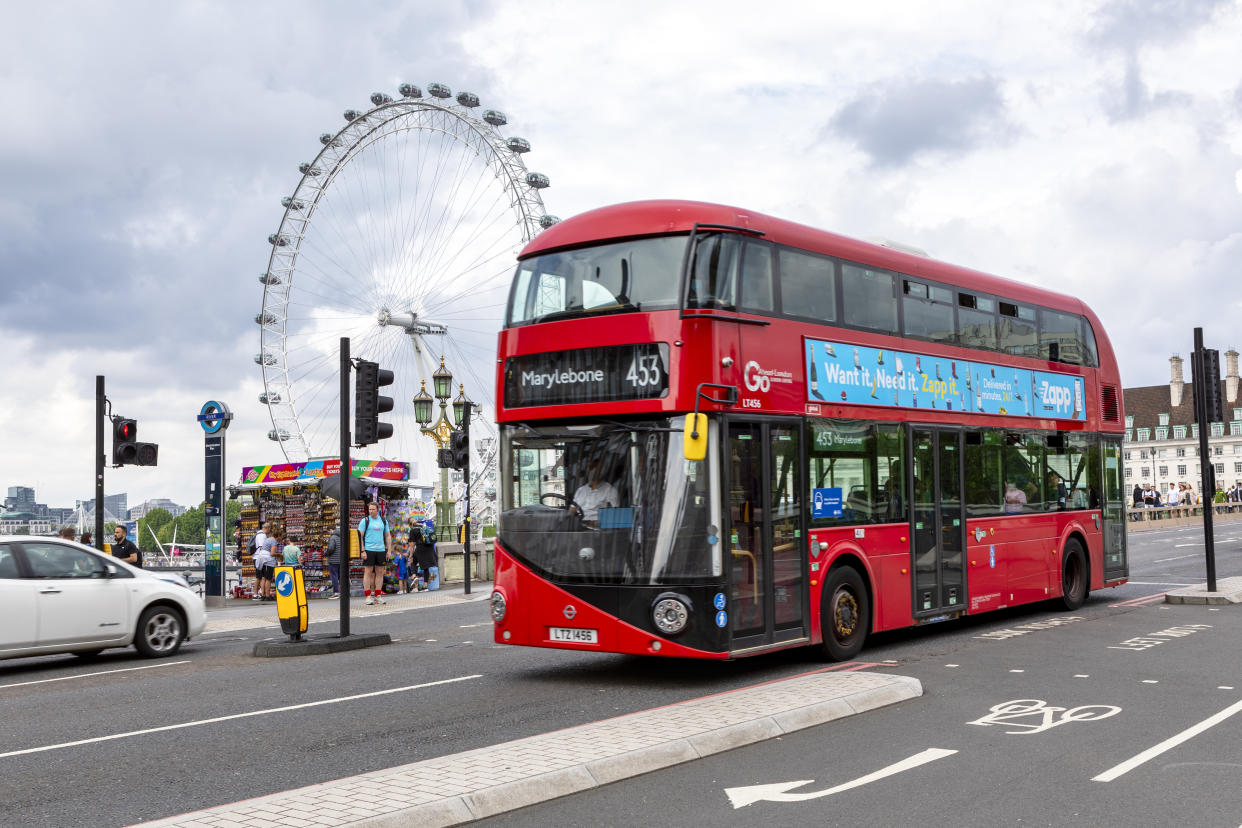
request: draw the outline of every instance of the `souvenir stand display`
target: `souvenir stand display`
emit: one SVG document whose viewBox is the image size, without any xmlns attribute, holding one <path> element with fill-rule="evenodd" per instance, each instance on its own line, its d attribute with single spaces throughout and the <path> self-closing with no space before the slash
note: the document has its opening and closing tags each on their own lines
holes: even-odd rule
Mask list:
<svg viewBox="0 0 1242 828">
<path fill-rule="evenodd" d="M 322 494 L 317 484 L 323 477 L 338 474 L 340 461 L 327 460 L 244 468 L 240 493 L 242 504 L 238 554 L 243 585 L 235 590 L 235 597 L 248 597 L 255 573 L 252 556 L 247 553 L 247 543 L 265 521 L 272 528 L 284 528 L 284 543 L 296 543 L 302 551 L 299 560 L 308 597 L 326 597 L 332 593 L 325 553 L 328 539 L 339 523 L 340 513 L 337 501 Z M 400 514 L 408 509 L 405 499 L 408 482 L 408 464 L 391 461 L 352 461 L 353 473 L 366 487 L 366 499 L 377 499 L 382 513 Z M 349 578 L 361 584 L 362 572 L 361 560 L 354 557 L 358 548 L 355 531 L 342 552 L 349 555 Z M 366 500 L 351 496 L 349 525 L 355 528 L 366 513 Z"/>
</svg>

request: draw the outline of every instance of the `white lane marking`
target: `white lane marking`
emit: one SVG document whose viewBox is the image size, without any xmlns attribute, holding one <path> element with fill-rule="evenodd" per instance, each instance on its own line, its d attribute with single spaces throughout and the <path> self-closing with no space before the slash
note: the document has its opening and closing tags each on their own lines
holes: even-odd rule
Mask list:
<svg viewBox="0 0 1242 828">
<path fill-rule="evenodd" d="M 158 668 L 190 663 L 188 660 L 182 660 L 138 667 L 126 668 L 71 675 L 48 679 L 38 680 L 0 685 L 0 689 L 3 689 L 76 679 L 133 671 Z"/>
<path fill-rule="evenodd" d="M 459 628 L 464 629 L 485 626 L 494 626 L 493 622 L 482 622 L 484 623 L 479 623 L 467 625 L 459 625 Z"/>
<path fill-rule="evenodd" d="M 1169 557 L 1167 558 L 1157 559 L 1152 562 L 1157 563 L 1172 561 L 1181 559 L 1198 557 L 1198 555 L 1181 555 L 1179 556 Z"/>
<path fill-rule="evenodd" d="M 1077 678 L 1089 678 L 1089 674 L 1076 674 L 1072 677 Z"/>
<path fill-rule="evenodd" d="M 785 802 L 799 802 L 826 796 L 852 789 L 954 754 L 959 751 L 931 748 L 880 770 L 843 784 L 820 791 L 801 793 L 786 793 L 789 789 L 808 784 L 814 780 L 807 780 L 727 788 L 725 792 L 734 808 L 738 809 L 762 800 Z"/>
<path fill-rule="evenodd" d="M 1012 669 L 1008 671 L 1011 673 L 1022 673 L 1026 672 L 1022 669 Z"/>
<path fill-rule="evenodd" d="M 1142 680 L 1142 683 L 1147 684 L 1159 684 L 1158 680 Z"/>
<path fill-rule="evenodd" d="M 1127 582 L 1127 585 L 1138 585 L 1161 586 L 1193 586 L 1200 582 L 1140 582 L 1131 580 Z"/>
<path fill-rule="evenodd" d="M 1175 544 L 1173 548 L 1197 547 L 1201 547 L 1203 543 L 1191 543 Z"/>
<path fill-rule="evenodd" d="M 1112 781 L 1139 766 L 1216 725 L 1242 710 L 1242 701 L 1239 701 L 1216 714 L 1133 757 L 1094 777 L 1093 781 L 1107 782 Z"/>
<path fill-rule="evenodd" d="M 0 759 L 70 747 L 74 747 L 125 738 L 198 726 L 245 718 L 309 708 L 404 692 L 480 678 L 482 674 L 475 674 L 461 677 L 378 691 L 299 704 L 223 716 L 108 735 L 69 742 L 0 753 Z"/>
<path fill-rule="evenodd" d="M 1236 689 L 1232 686 L 1218 686 L 1217 689 L 1226 690 L 1233 690 Z"/>
</svg>

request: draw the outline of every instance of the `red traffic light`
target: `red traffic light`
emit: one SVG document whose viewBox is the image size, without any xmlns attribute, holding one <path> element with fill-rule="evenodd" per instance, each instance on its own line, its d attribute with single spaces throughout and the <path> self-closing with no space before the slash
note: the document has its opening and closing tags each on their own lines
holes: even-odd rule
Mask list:
<svg viewBox="0 0 1242 828">
<path fill-rule="evenodd" d="M 127 443 L 135 442 L 137 438 L 137 424 L 135 420 L 124 418 L 117 418 L 114 422 L 114 439 L 116 442 Z"/>
</svg>

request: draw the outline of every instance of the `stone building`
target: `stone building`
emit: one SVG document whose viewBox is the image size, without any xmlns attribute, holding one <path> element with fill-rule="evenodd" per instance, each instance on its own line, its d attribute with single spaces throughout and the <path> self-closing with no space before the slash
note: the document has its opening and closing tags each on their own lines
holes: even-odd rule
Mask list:
<svg viewBox="0 0 1242 828">
<path fill-rule="evenodd" d="M 1193 384 L 1184 380 L 1184 360 L 1177 354 L 1170 358 L 1170 383 L 1166 385 L 1123 389 L 1126 428 L 1123 454 L 1125 487 L 1131 491 L 1136 484 L 1152 483 L 1166 493 L 1170 483 L 1188 483 L 1200 494 L 1204 492 L 1199 455 L 1199 429 L 1195 419 L 1193 400 Z M 1242 400 L 1239 396 L 1239 352 L 1231 349 L 1225 353 L 1225 378 L 1220 380 L 1225 421 L 1210 423 L 1209 448 L 1217 486 L 1225 490 L 1242 478 Z"/>
</svg>

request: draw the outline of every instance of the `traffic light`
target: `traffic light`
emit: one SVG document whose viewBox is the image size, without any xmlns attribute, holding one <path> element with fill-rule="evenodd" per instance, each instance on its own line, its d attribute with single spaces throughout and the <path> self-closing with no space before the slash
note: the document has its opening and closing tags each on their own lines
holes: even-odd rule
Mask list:
<svg viewBox="0 0 1242 828">
<path fill-rule="evenodd" d="M 1219 357 L 1219 350 L 1202 348 L 1198 351 L 1192 351 L 1192 380 L 1195 385 L 1194 393 L 1196 419 L 1206 423 L 1223 422 L 1223 402 L 1221 396 Z M 1204 402 L 1204 413 L 1200 419 L 1197 404 L 1200 399 Z"/>
<path fill-rule="evenodd" d="M 438 449 L 437 454 L 437 467 L 444 469 L 450 469 L 455 468 L 453 461 L 453 453 L 451 449 Z"/>
<path fill-rule="evenodd" d="M 379 395 L 379 389 L 394 383 L 394 375 L 392 371 L 380 369 L 377 363 L 358 359 L 356 366 L 354 426 L 355 446 L 362 447 L 392 436 L 394 432 L 392 424 L 379 422 L 379 414 L 394 410 L 394 402 L 391 397 Z"/>
<path fill-rule="evenodd" d="M 452 455 L 452 469 L 463 470 L 469 466 L 469 439 L 468 426 L 464 425 L 452 433 L 450 440 L 450 448 Z"/>
<path fill-rule="evenodd" d="M 158 444 L 137 441 L 137 420 L 117 416 L 113 420 L 114 431 L 113 436 L 113 466 L 131 465 L 150 466 L 157 465 L 158 455 Z"/>
</svg>

